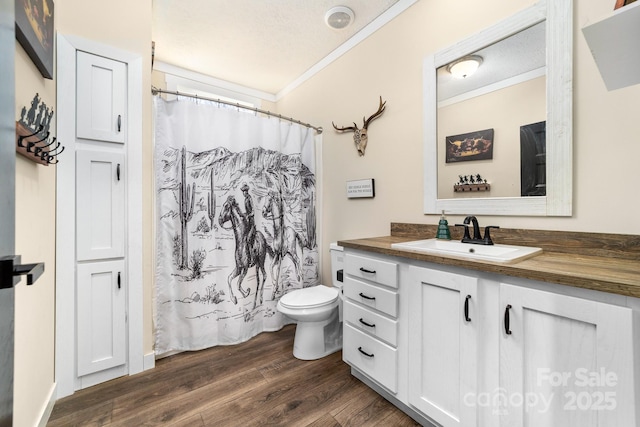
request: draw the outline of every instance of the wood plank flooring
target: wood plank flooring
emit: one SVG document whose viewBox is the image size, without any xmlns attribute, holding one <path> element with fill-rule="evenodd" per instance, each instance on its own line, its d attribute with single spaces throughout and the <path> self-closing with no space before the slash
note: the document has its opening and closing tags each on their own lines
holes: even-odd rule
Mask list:
<svg viewBox="0 0 640 427">
<path fill-rule="evenodd" d="M 350 374 L 350 368 L 342 360 L 341 351 L 317 361 L 303 361 L 293 358 L 292 349 L 295 326 L 290 325 L 277 332 L 263 333 L 243 344 L 217 347 L 197 352 L 186 352 L 157 361 L 154 369 L 132 376 L 124 377 L 77 392 L 73 395 L 57 401 L 47 426 L 172 426 L 279 426 L 324 427 L 353 426 L 417 426 L 417 423 Z"/>
</svg>

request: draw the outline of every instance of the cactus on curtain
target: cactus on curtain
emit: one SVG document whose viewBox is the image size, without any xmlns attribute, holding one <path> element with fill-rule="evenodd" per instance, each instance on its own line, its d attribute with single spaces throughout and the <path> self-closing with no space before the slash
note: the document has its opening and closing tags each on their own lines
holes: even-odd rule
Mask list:
<svg viewBox="0 0 640 427">
<path fill-rule="evenodd" d="M 315 148 L 316 132 L 306 127 L 240 110 L 219 108 L 215 103 L 191 100 L 168 101 L 156 96 L 154 100 L 155 124 L 156 228 L 155 308 L 156 355 L 175 350 L 196 350 L 218 345 L 240 343 L 263 331 L 277 330 L 291 321 L 276 310 L 277 301 L 290 290 L 319 284 L 319 273 L 316 222 Z"/>
</svg>

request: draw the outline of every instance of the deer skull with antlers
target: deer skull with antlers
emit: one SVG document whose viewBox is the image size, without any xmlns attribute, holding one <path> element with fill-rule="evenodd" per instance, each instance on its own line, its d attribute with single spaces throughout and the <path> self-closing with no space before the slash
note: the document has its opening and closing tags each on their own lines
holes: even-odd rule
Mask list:
<svg viewBox="0 0 640 427">
<path fill-rule="evenodd" d="M 347 131 L 353 131 L 354 133 L 353 139 L 357 149 L 359 155 L 364 156 L 366 147 L 368 139 L 367 131 L 368 127 L 372 120 L 380 116 L 384 111 L 386 107 L 386 101 L 383 102 L 380 95 L 380 102 L 379 106 L 378 111 L 366 119 L 363 116 L 363 128 L 359 129 L 356 123 L 354 122 L 354 126 L 346 127 L 338 127 L 332 122 L 333 127 L 338 131 L 342 132 Z"/>
</svg>

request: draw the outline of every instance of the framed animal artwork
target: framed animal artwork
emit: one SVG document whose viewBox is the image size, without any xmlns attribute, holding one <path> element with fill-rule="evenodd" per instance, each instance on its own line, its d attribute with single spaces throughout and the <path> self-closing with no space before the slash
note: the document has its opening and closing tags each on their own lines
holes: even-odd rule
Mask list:
<svg viewBox="0 0 640 427">
<path fill-rule="evenodd" d="M 449 136 L 445 137 L 445 143 L 446 163 L 452 163 L 464 161 L 483 160 L 493 159 L 493 149 L 494 129 L 486 129 L 478 131 L 457 135 Z"/>
</svg>

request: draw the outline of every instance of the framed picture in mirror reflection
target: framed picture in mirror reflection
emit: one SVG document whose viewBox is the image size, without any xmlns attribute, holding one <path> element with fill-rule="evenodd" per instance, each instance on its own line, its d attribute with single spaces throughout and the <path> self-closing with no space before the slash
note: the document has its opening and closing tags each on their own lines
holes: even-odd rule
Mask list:
<svg viewBox="0 0 640 427">
<path fill-rule="evenodd" d="M 452 163 L 464 161 L 483 160 L 493 159 L 494 129 L 486 129 L 458 135 L 448 136 L 445 139 L 446 163 Z"/>
</svg>

